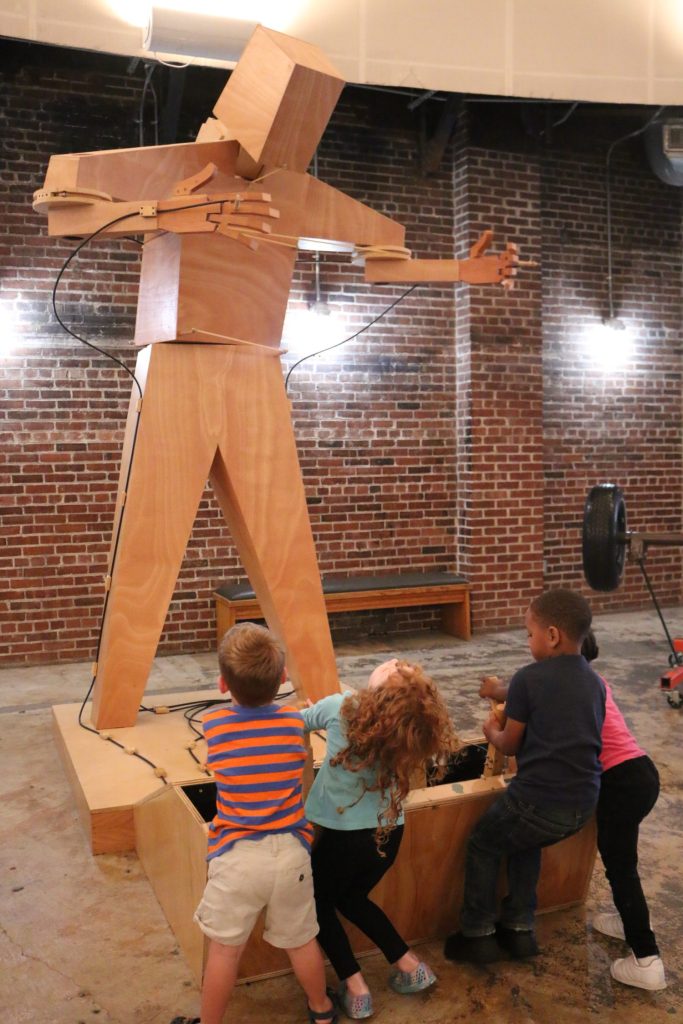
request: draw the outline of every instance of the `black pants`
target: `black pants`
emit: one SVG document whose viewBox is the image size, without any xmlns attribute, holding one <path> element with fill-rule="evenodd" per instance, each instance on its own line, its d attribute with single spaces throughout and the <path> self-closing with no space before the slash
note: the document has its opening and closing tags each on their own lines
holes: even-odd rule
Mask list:
<svg viewBox="0 0 683 1024">
<path fill-rule="evenodd" d="M 394 963 L 408 951 L 408 947 L 385 914 L 368 896 L 394 862 L 402 839 L 403 826 L 398 826 L 390 832 L 388 842 L 382 847 L 383 857 L 379 855 L 375 841 L 375 829 L 367 829 L 346 831 L 322 829 L 312 851 L 312 863 L 316 909 L 320 931 L 317 938 L 340 980 L 344 980 L 360 970 L 343 927 L 337 915 L 337 911 L 358 928 L 378 947 L 390 963 Z"/>
<path fill-rule="evenodd" d="M 639 825 L 655 804 L 659 793 L 659 778 L 656 767 L 649 757 L 641 756 L 621 763 L 603 773 L 600 794 L 596 812 L 598 835 L 598 847 L 611 888 L 615 905 L 622 919 L 626 940 L 637 958 L 659 954 L 654 934 L 650 927 L 649 913 L 638 872 L 638 841 Z"/>
</svg>

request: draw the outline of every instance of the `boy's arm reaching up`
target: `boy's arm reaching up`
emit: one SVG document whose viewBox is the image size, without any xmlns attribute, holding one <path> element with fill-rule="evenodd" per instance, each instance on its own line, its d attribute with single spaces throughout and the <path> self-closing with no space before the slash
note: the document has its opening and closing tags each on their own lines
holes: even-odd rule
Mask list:
<svg viewBox="0 0 683 1024">
<path fill-rule="evenodd" d="M 338 715 L 338 710 L 344 695 L 340 694 L 335 694 L 323 698 L 314 704 L 300 709 L 304 722 L 304 728 L 306 732 L 326 730 L 330 724 Z"/>
<path fill-rule="evenodd" d="M 507 756 L 514 755 L 520 750 L 527 724 L 508 718 L 502 729 L 494 713 L 484 724 L 483 731 L 486 738 L 490 743 Z"/>
</svg>

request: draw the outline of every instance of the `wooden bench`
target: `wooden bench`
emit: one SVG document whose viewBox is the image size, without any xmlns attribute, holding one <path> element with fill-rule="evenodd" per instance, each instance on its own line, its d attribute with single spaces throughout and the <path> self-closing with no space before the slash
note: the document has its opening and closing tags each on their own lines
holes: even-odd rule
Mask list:
<svg viewBox="0 0 683 1024">
<path fill-rule="evenodd" d="M 471 639 L 469 584 L 462 576 L 444 572 L 414 572 L 393 575 L 340 577 L 323 577 L 322 582 L 327 613 L 390 608 L 440 605 L 442 630 L 465 640 Z M 225 632 L 239 620 L 264 618 L 256 596 L 248 583 L 225 584 L 214 592 L 216 611 L 217 638 L 219 642 Z"/>
</svg>

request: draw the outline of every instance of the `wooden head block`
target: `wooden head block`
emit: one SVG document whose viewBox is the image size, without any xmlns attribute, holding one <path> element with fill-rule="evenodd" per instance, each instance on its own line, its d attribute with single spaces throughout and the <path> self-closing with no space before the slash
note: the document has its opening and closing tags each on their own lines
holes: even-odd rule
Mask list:
<svg viewBox="0 0 683 1024">
<path fill-rule="evenodd" d="M 258 26 L 247 45 L 224 90 L 213 109 L 216 116 L 258 165 L 285 166 L 290 170 L 306 171 L 345 83 L 340 74 L 317 47 L 262 27 Z"/>
</svg>

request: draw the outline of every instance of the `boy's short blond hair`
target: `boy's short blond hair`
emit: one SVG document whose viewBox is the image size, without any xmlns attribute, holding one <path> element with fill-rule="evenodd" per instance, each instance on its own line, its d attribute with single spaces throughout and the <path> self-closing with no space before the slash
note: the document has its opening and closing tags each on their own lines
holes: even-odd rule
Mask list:
<svg viewBox="0 0 683 1024">
<path fill-rule="evenodd" d="M 282 647 L 269 630 L 255 623 L 245 622 L 234 626 L 223 636 L 218 649 L 218 658 L 221 674 L 231 693 L 240 705 L 254 707 L 271 703 L 279 689 L 285 664 L 285 655 Z"/>
</svg>

